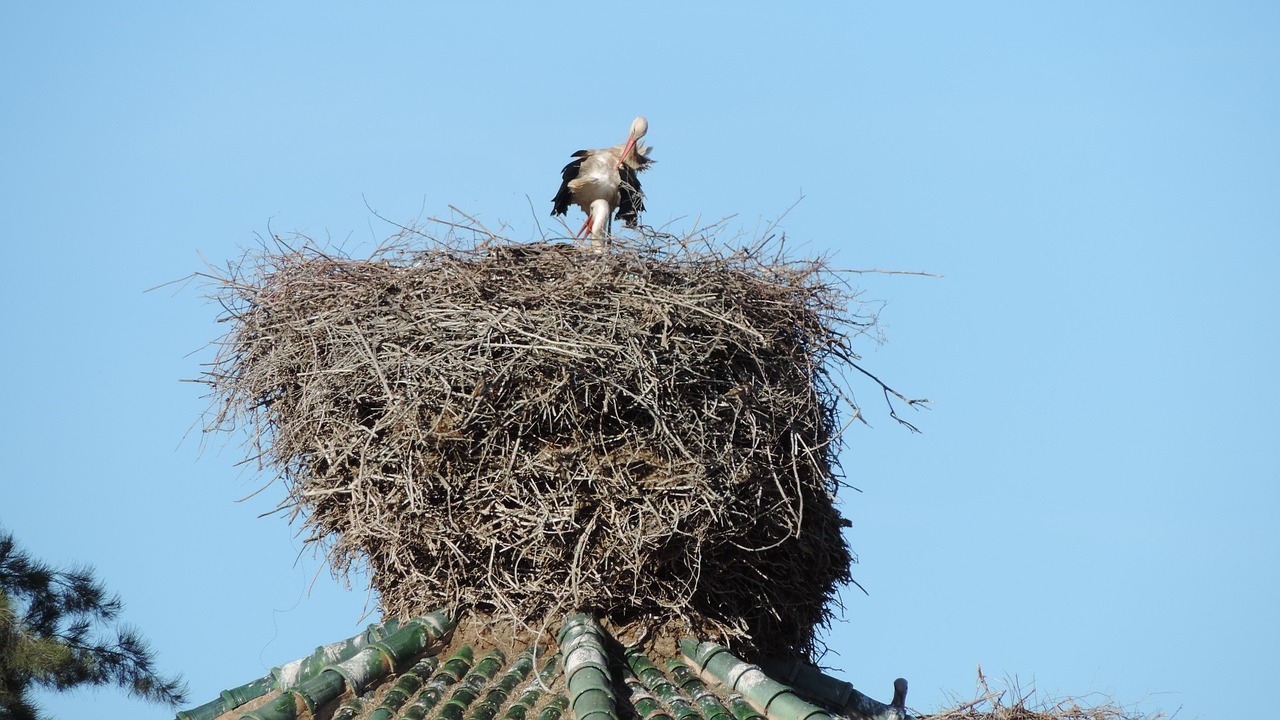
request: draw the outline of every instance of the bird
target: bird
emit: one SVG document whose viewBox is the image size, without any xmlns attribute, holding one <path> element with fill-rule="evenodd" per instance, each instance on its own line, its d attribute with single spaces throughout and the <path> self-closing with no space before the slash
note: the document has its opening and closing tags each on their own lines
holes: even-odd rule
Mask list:
<svg viewBox="0 0 1280 720">
<path fill-rule="evenodd" d="M 573 159 L 562 170 L 562 185 L 553 199 L 552 217 L 566 214 L 570 205 L 578 205 L 588 216 L 576 238 L 589 234 L 589 245 L 598 252 L 603 252 L 606 247 L 606 237 L 610 223 L 609 215 L 616 211 L 616 218 L 625 222 L 627 227 L 637 227 L 639 213 L 644 210 L 643 197 L 637 173 L 648 168 L 653 162 L 647 155 L 653 149 L 640 145 L 639 140 L 647 134 L 648 123 L 645 117 L 639 116 L 633 119 L 627 141 L 613 147 L 590 150 L 580 150 L 572 154 Z"/>
<path fill-rule="evenodd" d="M 897 678 L 894 682 L 894 694 L 890 704 L 890 707 L 897 711 L 901 715 L 905 715 L 906 709 L 905 705 L 908 687 L 907 679 L 903 678 Z"/>
</svg>

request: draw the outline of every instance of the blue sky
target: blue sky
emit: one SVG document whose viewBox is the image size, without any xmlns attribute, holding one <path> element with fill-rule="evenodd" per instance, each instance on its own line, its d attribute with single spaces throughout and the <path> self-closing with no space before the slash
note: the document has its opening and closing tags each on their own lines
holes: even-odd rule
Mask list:
<svg viewBox="0 0 1280 720">
<path fill-rule="evenodd" d="M 259 518 L 281 497 L 277 487 L 243 501 L 264 479 L 238 463 L 237 438 L 201 437 L 202 387 L 193 383 L 224 328 L 199 287 L 147 289 L 238 257 L 258 233 L 300 231 L 359 252 L 393 231 L 365 206 L 399 222 L 460 208 L 524 241 L 546 228 L 560 168 L 574 149 L 620 143 L 634 114 L 646 114 L 658 164 L 646 176 L 648 223 L 679 229 L 732 215 L 729 227 L 749 233 L 803 197 L 782 223 L 795 246 L 845 267 L 935 271 L 946 278 L 862 275 L 866 297 L 883 301 L 889 344 L 861 348 L 869 368 L 908 394 L 933 399 L 916 436 L 894 426 L 866 385 L 858 390 L 875 427 L 852 429 L 843 463 L 856 492 L 843 495 L 863 594 L 844 593 L 845 620 L 829 634 L 837 674 L 882 700 L 899 674 L 911 680 L 910 704 L 925 711 L 972 690 L 977 668 L 1051 693 L 1103 693 L 1189 718 L 1218 716 L 1225 697 L 1253 710 L 1273 705 L 1280 585 L 1275 402 L 1280 351 L 1280 42 L 1280 6 L 1266 2 L 686 3 L 392 5 L 355 9 L 334 3 L 25 3 L 0 8 L 0 218 L 6 231 L 5 352 L 0 355 L 2 478 L 0 521 L 33 553 L 54 563 L 90 562 L 126 602 L 126 617 L 150 638 L 164 668 L 185 672 L 195 704 L 367 624 L 365 588 L 334 581 L 280 517 Z M 106 691 L 45 698 L 50 712 L 169 717 L 172 713 Z"/>
</svg>

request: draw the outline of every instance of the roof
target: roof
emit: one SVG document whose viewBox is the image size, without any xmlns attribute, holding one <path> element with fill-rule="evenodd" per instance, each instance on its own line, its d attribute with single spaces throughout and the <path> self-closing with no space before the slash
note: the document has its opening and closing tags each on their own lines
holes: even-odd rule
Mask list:
<svg viewBox="0 0 1280 720">
<path fill-rule="evenodd" d="M 415 619 L 374 624 L 357 636 L 317 648 L 313 654 L 273 669 L 268 675 L 223 692 L 218 699 L 177 714 L 177 720 L 285 720 L 316 717 L 338 720 L 773 720 L 905 720 L 906 680 L 896 681 L 894 701 L 887 706 L 798 659 L 754 665 L 743 661 L 723 645 L 686 638 L 671 653 L 624 644 L 591 615 L 580 614 L 568 617 L 555 637 L 517 644 L 511 651 L 456 631 L 456 623 L 439 610 Z"/>
</svg>

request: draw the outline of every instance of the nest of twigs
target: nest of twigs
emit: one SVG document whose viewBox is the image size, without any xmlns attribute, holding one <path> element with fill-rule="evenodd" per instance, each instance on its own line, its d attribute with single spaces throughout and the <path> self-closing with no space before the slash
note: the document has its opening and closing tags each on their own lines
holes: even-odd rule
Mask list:
<svg viewBox="0 0 1280 720">
<path fill-rule="evenodd" d="M 710 240 L 647 235 L 598 255 L 571 243 L 516 244 L 491 236 L 463 242 L 454 231 L 439 239 L 412 230 L 363 260 L 283 244 L 251 253 L 215 278 L 230 328 L 205 379 L 216 397 L 208 429 L 250 428 L 251 454 L 279 475 L 311 541 L 324 541 L 337 572 L 367 560 L 384 612 L 401 616 L 443 607 L 456 612 L 503 613 L 534 626 L 566 611 L 593 610 L 618 623 L 670 624 L 711 632 L 749 651 L 808 651 L 838 586 L 849 581 L 852 555 L 840 531 L 846 524 L 835 507 L 841 369 L 854 361 L 849 339 L 876 325 L 852 292 L 821 260 L 788 261 L 776 241 L 734 250 Z"/>
</svg>

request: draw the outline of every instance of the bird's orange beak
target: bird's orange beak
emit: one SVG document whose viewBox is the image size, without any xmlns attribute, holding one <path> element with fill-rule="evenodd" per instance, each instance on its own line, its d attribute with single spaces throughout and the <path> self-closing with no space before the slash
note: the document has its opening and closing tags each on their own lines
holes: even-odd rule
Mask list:
<svg viewBox="0 0 1280 720">
<path fill-rule="evenodd" d="M 635 147 L 638 139 L 630 136 L 620 156 L 616 169 L 620 169 L 624 163 L 626 158 Z"/>
</svg>

